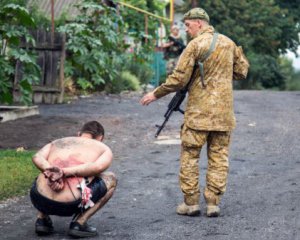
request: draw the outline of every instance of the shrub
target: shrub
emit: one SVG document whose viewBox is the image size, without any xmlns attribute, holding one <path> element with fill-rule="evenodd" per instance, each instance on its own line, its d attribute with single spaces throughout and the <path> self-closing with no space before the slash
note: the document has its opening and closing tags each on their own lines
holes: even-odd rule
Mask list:
<svg viewBox="0 0 300 240">
<path fill-rule="evenodd" d="M 140 84 L 138 78 L 130 72 L 128 71 L 122 71 L 120 75 L 114 79 L 107 83 L 106 88 L 105 90 L 109 93 L 119 93 L 125 90 L 134 91 L 139 90 L 140 88 Z"/>
<path fill-rule="evenodd" d="M 124 89 L 125 90 L 130 90 L 135 91 L 140 89 L 140 84 L 138 79 L 135 75 L 128 71 L 122 71 L 120 78 L 122 83 L 123 81 Z"/>
<path fill-rule="evenodd" d="M 124 68 L 128 71 L 135 75 L 138 79 L 141 85 L 147 85 L 152 79 L 154 75 L 153 68 L 152 70 L 151 66 L 146 63 L 138 63 L 131 59 L 128 63 Z"/>
</svg>

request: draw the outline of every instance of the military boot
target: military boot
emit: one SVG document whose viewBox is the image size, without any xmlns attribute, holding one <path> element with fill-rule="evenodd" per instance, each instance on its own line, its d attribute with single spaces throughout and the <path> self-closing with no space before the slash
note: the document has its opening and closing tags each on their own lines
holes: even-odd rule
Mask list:
<svg viewBox="0 0 300 240">
<path fill-rule="evenodd" d="M 207 206 L 206 213 L 207 217 L 218 217 L 220 214 L 220 209 L 218 205 L 220 201 L 220 196 L 214 193 L 207 189 L 206 188 L 204 192 L 204 196 Z"/>
<path fill-rule="evenodd" d="M 177 206 L 176 213 L 180 215 L 195 216 L 199 215 L 200 213 L 200 209 L 199 205 L 186 205 L 186 203 L 184 202 L 182 203 Z"/>
<path fill-rule="evenodd" d="M 208 203 L 207 207 L 207 211 L 206 213 L 207 217 L 218 217 L 220 214 L 220 209 L 218 205 L 209 205 Z"/>
</svg>

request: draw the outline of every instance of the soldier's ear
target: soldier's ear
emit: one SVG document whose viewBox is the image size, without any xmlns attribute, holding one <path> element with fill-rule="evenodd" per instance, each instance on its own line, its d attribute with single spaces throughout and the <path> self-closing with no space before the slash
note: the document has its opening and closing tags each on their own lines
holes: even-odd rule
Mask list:
<svg viewBox="0 0 300 240">
<path fill-rule="evenodd" d="M 198 26 L 202 27 L 203 25 L 201 20 L 197 19 Z"/>
</svg>

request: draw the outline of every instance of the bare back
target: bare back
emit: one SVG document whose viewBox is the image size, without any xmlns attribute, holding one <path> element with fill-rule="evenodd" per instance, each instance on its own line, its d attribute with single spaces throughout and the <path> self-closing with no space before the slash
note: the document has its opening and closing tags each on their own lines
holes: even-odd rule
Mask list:
<svg viewBox="0 0 300 240">
<path fill-rule="evenodd" d="M 55 166 L 64 169 L 69 169 L 76 166 L 89 167 L 93 164 L 98 163 L 99 159 L 106 151 L 110 150 L 107 146 L 99 141 L 92 139 L 80 137 L 68 137 L 60 139 L 54 141 L 45 147 L 49 148 L 48 153 L 47 159 L 51 166 Z M 70 174 L 72 175 L 64 179 L 64 186 L 62 190 L 58 192 L 53 191 L 48 185 L 45 177 L 42 172 L 38 177 L 37 182 L 37 186 L 39 193 L 50 199 L 57 201 L 64 202 L 71 202 L 80 197 L 80 192 L 77 186 L 82 180 L 82 176 L 75 174 Z M 91 174 L 88 178 L 90 182 L 95 175 Z M 42 153 L 43 149 L 40 150 Z"/>
</svg>

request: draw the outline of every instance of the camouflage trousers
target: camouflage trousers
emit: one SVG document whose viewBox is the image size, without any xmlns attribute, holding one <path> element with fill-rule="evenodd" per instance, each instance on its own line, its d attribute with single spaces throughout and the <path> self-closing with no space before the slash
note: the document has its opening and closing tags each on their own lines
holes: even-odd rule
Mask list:
<svg viewBox="0 0 300 240">
<path fill-rule="evenodd" d="M 181 132 L 181 136 L 182 144 L 181 148 L 180 171 L 179 180 L 181 189 L 184 195 L 184 200 L 187 205 L 194 205 L 199 204 L 200 191 L 199 184 L 199 158 L 202 146 L 207 142 L 207 151 L 208 163 L 206 177 L 206 186 L 204 191 L 204 195 L 206 202 L 218 205 L 222 194 L 226 191 L 226 187 L 229 163 L 228 160 L 228 156 L 231 132 L 211 131 L 204 131 L 191 129 L 184 125 Z"/>
</svg>

